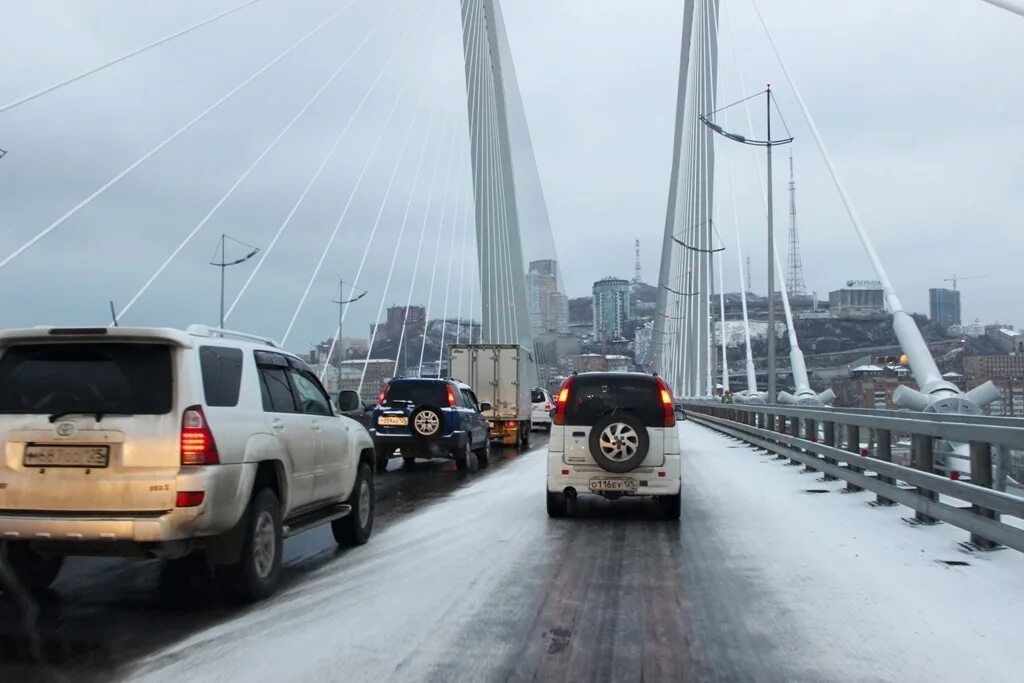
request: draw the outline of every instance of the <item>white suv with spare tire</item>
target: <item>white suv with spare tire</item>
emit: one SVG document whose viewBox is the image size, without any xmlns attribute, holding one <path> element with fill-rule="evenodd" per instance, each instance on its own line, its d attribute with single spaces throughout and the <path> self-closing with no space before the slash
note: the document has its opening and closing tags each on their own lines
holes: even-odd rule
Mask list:
<svg viewBox="0 0 1024 683">
<path fill-rule="evenodd" d="M 628 496 L 653 496 L 660 500 L 666 519 L 679 519 L 681 508 L 681 479 L 680 446 L 671 391 L 661 377 L 636 373 L 594 372 L 574 374 L 567 379 L 558 393 L 549 444 L 547 483 L 547 512 L 552 517 L 566 516 L 569 502 L 582 494 L 593 494 L 612 499 Z"/>
<path fill-rule="evenodd" d="M 44 589 L 55 580 L 65 556 L 93 555 L 164 559 L 174 574 L 196 569 L 196 558 L 209 565 L 226 590 L 248 601 L 272 594 L 280 580 L 283 539 L 322 524 L 329 524 L 339 545 L 366 543 L 374 524 L 373 445 L 366 428 L 339 414 L 316 376 L 301 359 L 266 339 L 194 325 L 186 331 L 157 328 L 38 328 L 0 332 L 0 550 L 0 557 L 29 589 Z"/>
</svg>

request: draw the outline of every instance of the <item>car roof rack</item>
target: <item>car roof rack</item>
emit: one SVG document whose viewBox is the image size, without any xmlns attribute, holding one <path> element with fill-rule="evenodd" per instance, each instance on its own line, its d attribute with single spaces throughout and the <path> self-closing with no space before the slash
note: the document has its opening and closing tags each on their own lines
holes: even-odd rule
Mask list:
<svg viewBox="0 0 1024 683">
<path fill-rule="evenodd" d="M 186 331 L 188 335 L 202 337 L 213 337 L 232 338 L 258 342 L 277 348 L 281 348 L 279 344 L 274 340 L 270 338 L 243 332 L 223 329 L 200 324 L 191 324 Z"/>
</svg>

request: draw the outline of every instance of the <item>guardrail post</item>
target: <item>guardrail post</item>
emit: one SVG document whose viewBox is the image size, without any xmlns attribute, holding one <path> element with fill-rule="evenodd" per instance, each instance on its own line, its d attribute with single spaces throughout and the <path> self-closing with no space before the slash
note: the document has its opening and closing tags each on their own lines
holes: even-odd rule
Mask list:
<svg viewBox="0 0 1024 683">
<path fill-rule="evenodd" d="M 825 445 L 835 447 L 836 443 L 835 422 L 827 421 L 823 423 L 823 435 Z M 834 481 L 838 478 L 828 473 L 824 473 L 823 481 Z M 834 458 L 827 456 L 824 459 L 826 463 L 833 465 L 838 464 Z"/>
<path fill-rule="evenodd" d="M 934 438 L 928 435 L 914 434 L 912 438 L 912 454 L 914 469 L 932 474 L 934 473 Z M 915 519 L 922 524 L 935 524 L 939 521 L 919 511 L 915 511 Z M 917 486 L 917 494 L 932 500 L 937 500 L 937 493 Z"/>
<path fill-rule="evenodd" d="M 846 450 L 856 455 L 860 455 L 860 426 L 850 424 L 846 426 L 847 439 Z M 858 492 L 863 490 L 860 486 L 847 482 L 845 489 L 847 493 Z M 857 473 L 863 472 L 863 469 L 851 463 L 847 466 L 849 471 Z"/>
<path fill-rule="evenodd" d="M 890 430 L 884 429 L 876 429 L 876 435 L 877 439 L 876 454 L 877 459 L 883 462 L 892 463 L 892 439 Z M 891 506 L 897 503 L 879 494 L 876 499 L 876 504 L 880 506 Z M 886 484 L 895 485 L 895 479 L 879 474 L 879 481 Z"/>
<path fill-rule="evenodd" d="M 804 429 L 803 438 L 808 441 L 815 443 L 817 442 L 817 429 L 816 422 L 810 418 L 806 418 L 804 421 Z M 813 472 L 817 470 L 809 464 L 804 466 L 804 472 Z M 817 454 L 808 449 L 804 449 L 804 452 L 813 457 L 817 458 Z"/>
<path fill-rule="evenodd" d="M 1006 482 L 1010 461 L 1009 447 L 1003 445 L 997 446 L 997 455 L 995 473 L 993 485 L 994 489 L 1002 492 L 1006 492 Z"/>
<path fill-rule="evenodd" d="M 992 446 L 986 442 L 970 442 L 971 484 L 991 489 L 993 484 L 992 461 Z M 980 548 L 988 550 L 998 547 L 998 543 L 977 534 L 971 533 L 970 542 Z M 999 515 L 993 510 L 976 505 L 972 505 L 974 513 L 980 516 L 995 520 L 999 520 Z"/>
<path fill-rule="evenodd" d="M 789 417 L 789 425 L 788 434 L 798 438 L 801 437 L 801 433 L 800 429 L 801 421 L 799 417 Z M 794 458 L 790 458 L 789 463 L 791 465 L 799 465 L 800 461 Z M 798 449 L 802 451 L 804 449 Z"/>
</svg>

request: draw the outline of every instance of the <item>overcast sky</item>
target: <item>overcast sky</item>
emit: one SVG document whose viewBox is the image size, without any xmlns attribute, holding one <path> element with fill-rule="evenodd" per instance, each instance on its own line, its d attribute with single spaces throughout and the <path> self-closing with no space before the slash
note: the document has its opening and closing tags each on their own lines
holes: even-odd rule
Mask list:
<svg viewBox="0 0 1024 683">
<path fill-rule="evenodd" d="M 363 335 L 383 304 L 429 301 L 432 316 L 458 311 L 461 262 L 473 263 L 472 246 L 460 239 L 470 207 L 465 99 L 458 3 L 453 0 L 356 0 L 345 13 L 0 271 L 0 326 L 108 323 L 108 299 L 123 307 L 369 33 L 380 25 L 332 84 L 208 221 L 125 316 L 122 323 L 178 325 L 217 319 L 218 274 L 208 263 L 221 233 L 266 249 L 347 122 L 352 123 L 228 324 L 281 339 L 358 179 L 366 171 L 287 342 L 297 351 L 335 331 L 337 280 L 358 281 L 370 293 L 352 308 L 345 330 Z M 977 0 L 862 0 L 856 3 L 761 0 L 763 11 L 907 308 L 927 311 L 927 289 L 954 275 L 988 277 L 962 282 L 965 318 L 1024 324 L 1024 305 L 1017 293 L 1024 250 L 1024 148 L 1020 129 L 1024 104 L 1024 20 Z M 502 5 L 569 296 L 588 294 L 591 281 L 607 275 L 632 277 L 634 239 L 640 239 L 645 280 L 655 281 L 669 179 L 682 0 L 520 0 Z M 348 0 L 264 0 L 229 17 L 0 116 L 0 250 L 0 260 L 52 223 L 343 6 Z M 0 0 L 0 105 L 241 3 L 237 0 L 40 0 Z M 752 94 L 770 80 L 793 135 L 806 282 L 822 296 L 849 280 L 874 277 L 747 0 L 722 0 L 720 102 Z M 736 222 L 753 261 L 754 289 L 764 291 L 764 218 L 752 151 L 723 141 L 718 150 L 719 225 L 728 240 Z M 777 165 L 777 226 L 786 227 L 785 163 Z M 228 271 L 229 304 L 253 266 L 251 262 Z M 738 288 L 734 252 L 726 252 L 726 289 Z M 732 183 L 739 208 L 736 221 L 728 198 Z M 396 269 L 388 283 L 392 253 L 400 243 Z M 747 126 L 738 109 L 733 128 Z"/>
</svg>

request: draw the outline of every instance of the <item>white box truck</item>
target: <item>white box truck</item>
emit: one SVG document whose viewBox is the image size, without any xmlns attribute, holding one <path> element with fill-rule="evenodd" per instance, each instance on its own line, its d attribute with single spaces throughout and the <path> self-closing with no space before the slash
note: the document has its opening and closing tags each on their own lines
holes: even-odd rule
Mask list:
<svg viewBox="0 0 1024 683">
<path fill-rule="evenodd" d="M 525 348 L 510 344 L 455 344 L 450 347 L 449 374 L 452 379 L 464 382 L 471 387 L 480 402 L 489 402 L 493 409 L 484 413 L 490 423 L 491 439 L 505 446 L 527 447 L 531 428 L 532 403 L 531 390 L 536 382 L 536 369 L 533 353 Z"/>
</svg>

